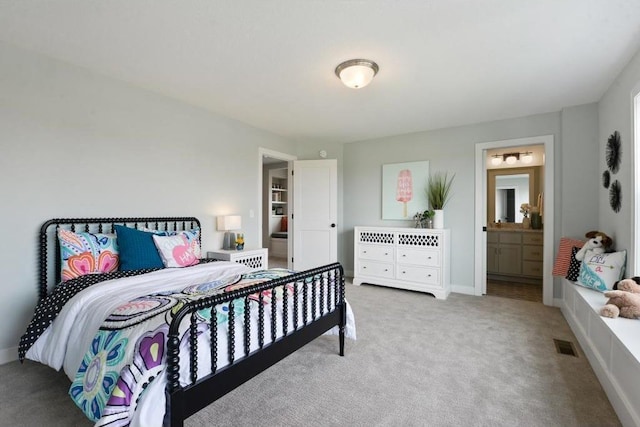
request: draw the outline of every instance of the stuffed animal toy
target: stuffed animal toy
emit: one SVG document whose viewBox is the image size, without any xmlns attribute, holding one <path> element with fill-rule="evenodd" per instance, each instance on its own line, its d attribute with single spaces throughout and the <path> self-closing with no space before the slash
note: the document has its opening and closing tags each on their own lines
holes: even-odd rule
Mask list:
<svg viewBox="0 0 640 427">
<path fill-rule="evenodd" d="M 640 276 L 633 276 L 635 277 L 620 280 L 620 281 L 614 283 L 613 290 L 622 290 L 635 293 L 640 293 L 640 286 L 633 286 L 636 285 L 640 285 Z M 622 284 L 621 288 L 617 287 Z"/>
<path fill-rule="evenodd" d="M 595 254 L 600 254 L 604 253 L 606 249 L 610 247 L 613 243 L 611 238 L 602 232 L 596 231 L 590 231 L 584 236 L 590 239 L 586 241 L 584 245 L 575 255 L 575 259 L 579 261 L 583 260 L 587 250 L 592 250 Z"/>
<path fill-rule="evenodd" d="M 640 317 L 640 293 L 629 292 L 621 290 L 606 291 L 604 294 L 609 299 L 604 307 L 600 311 L 601 316 L 612 318 L 616 318 L 619 316 L 632 319 Z M 640 286 L 631 281 L 629 281 L 635 285 L 633 289 L 640 292 Z"/>
</svg>

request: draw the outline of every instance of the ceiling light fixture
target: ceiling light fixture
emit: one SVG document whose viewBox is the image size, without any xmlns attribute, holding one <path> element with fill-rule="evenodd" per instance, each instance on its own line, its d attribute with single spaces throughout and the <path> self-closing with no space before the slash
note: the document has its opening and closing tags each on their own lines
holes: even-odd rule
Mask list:
<svg viewBox="0 0 640 427">
<path fill-rule="evenodd" d="M 353 59 L 341 63 L 336 67 L 335 72 L 336 76 L 342 81 L 345 86 L 355 89 L 358 89 L 367 86 L 372 80 L 379 70 L 378 65 L 373 61 L 365 59 Z"/>
<path fill-rule="evenodd" d="M 504 160 L 508 165 L 512 165 L 520 161 L 525 164 L 529 164 L 533 162 L 533 152 L 527 151 L 522 153 L 518 152 L 500 154 L 496 154 L 491 156 L 491 164 L 495 166 L 500 165 Z"/>
</svg>

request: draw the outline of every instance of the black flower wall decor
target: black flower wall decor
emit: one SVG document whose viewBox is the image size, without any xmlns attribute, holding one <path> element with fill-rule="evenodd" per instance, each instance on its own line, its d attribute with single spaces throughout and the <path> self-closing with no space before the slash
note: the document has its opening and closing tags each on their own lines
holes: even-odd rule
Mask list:
<svg viewBox="0 0 640 427">
<path fill-rule="evenodd" d="M 607 170 L 605 170 L 602 175 L 602 183 L 604 188 L 607 189 L 609 188 L 611 176 L 609 171 Z"/>
<path fill-rule="evenodd" d="M 621 186 L 619 181 L 615 180 L 611 185 L 609 189 L 609 199 L 610 205 L 613 211 L 617 213 L 620 211 L 621 207 L 622 196 L 621 191 Z"/>
<path fill-rule="evenodd" d="M 615 174 L 619 171 L 621 160 L 621 147 L 620 134 L 617 130 L 612 134 L 610 135 L 607 141 L 606 148 L 606 160 L 607 166 L 611 172 L 611 173 Z"/>
</svg>

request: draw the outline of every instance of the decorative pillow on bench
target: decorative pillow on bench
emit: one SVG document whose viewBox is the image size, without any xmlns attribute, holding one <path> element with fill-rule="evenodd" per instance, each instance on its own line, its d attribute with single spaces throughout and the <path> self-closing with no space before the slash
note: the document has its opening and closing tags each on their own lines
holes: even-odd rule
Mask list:
<svg viewBox="0 0 640 427">
<path fill-rule="evenodd" d="M 577 267 L 575 270 L 575 278 L 569 280 L 575 281 L 579 272 L 580 262 L 575 259 L 575 253 L 572 253 L 572 247 L 580 248 L 584 245 L 585 241 L 567 237 L 562 237 L 559 243 L 558 252 L 554 264 L 552 274 L 556 276 L 566 277 L 572 264 Z"/>
<path fill-rule="evenodd" d="M 574 245 L 571 249 L 571 255 L 569 261 L 569 263 L 566 274 L 565 278 L 576 283 L 579 275 L 582 262 L 575 258 L 576 253 L 582 248 Z"/>
<path fill-rule="evenodd" d="M 615 252 L 599 254 L 592 251 L 588 250 L 581 265 L 577 281 L 579 285 L 602 292 L 605 292 L 613 289 L 614 284 L 622 278 L 624 274 L 626 262 L 626 251 Z"/>
</svg>

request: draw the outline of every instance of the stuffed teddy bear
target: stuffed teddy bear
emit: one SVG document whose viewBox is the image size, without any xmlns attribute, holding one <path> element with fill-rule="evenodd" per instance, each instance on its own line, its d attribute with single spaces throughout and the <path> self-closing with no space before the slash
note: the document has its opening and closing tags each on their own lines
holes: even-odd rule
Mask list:
<svg viewBox="0 0 640 427">
<path fill-rule="evenodd" d="M 589 240 L 586 241 L 584 245 L 575 255 L 575 259 L 579 261 L 583 260 L 587 250 L 592 250 L 595 254 L 600 254 L 604 253 L 606 249 L 610 247 L 613 243 L 611 238 L 602 232 L 596 231 L 591 231 L 585 234 L 585 235 Z"/>
<path fill-rule="evenodd" d="M 640 287 L 634 287 L 632 281 L 636 284 L 640 285 L 640 276 L 633 276 L 635 277 L 624 279 L 623 279 L 614 283 L 613 290 L 619 290 L 618 285 L 623 283 L 623 289 L 619 289 L 624 290 L 630 292 L 639 293 L 640 291 Z"/>
<path fill-rule="evenodd" d="M 606 304 L 600 311 L 601 316 L 612 318 L 616 318 L 619 316 L 632 319 L 640 317 L 640 285 L 635 281 L 636 277 L 631 279 L 624 279 L 616 283 L 618 290 L 609 291 L 604 293 L 605 297 L 609 298 Z"/>
</svg>

